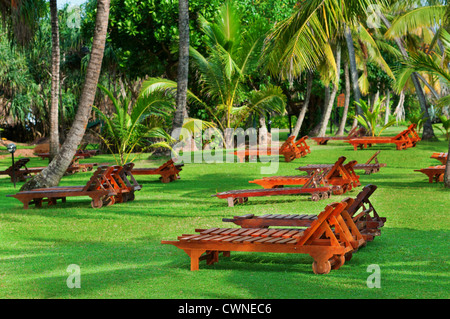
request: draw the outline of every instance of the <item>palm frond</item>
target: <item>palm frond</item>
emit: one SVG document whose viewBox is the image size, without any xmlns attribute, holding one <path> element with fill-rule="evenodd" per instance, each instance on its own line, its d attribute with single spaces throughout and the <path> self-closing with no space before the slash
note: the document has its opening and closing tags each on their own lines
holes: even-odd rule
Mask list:
<svg viewBox="0 0 450 319">
<path fill-rule="evenodd" d="M 447 6 L 443 5 L 435 5 L 431 6 L 423 6 L 410 11 L 398 17 L 393 21 L 391 26 L 384 35 L 390 39 L 401 37 L 409 33 L 421 28 L 430 27 L 435 27 L 441 25 L 443 23 L 447 8 Z"/>
</svg>

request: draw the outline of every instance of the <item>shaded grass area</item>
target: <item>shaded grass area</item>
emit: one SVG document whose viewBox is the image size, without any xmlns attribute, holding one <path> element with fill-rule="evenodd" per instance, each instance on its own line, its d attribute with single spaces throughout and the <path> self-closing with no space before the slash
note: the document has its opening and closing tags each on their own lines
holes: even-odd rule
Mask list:
<svg viewBox="0 0 450 319">
<path fill-rule="evenodd" d="M 160 245 L 161 240 L 174 239 L 181 234 L 192 233 L 195 228 L 220 227 L 237 227 L 222 222 L 222 218 L 251 213 L 260 215 L 271 213 L 318 213 L 328 204 L 348 196 L 356 196 L 361 187 L 344 195 L 313 203 L 307 196 L 285 196 L 252 198 L 244 205 L 227 208 L 226 201 L 210 196 L 219 191 L 260 187 L 247 181 L 262 177 L 261 168 L 267 167 L 272 163 L 186 163 L 181 173 L 181 180 L 163 185 L 156 176 L 135 176 L 144 187 L 136 195 L 136 201 L 92 210 L 89 197 L 68 198 L 66 204 L 36 209 L 23 210 L 19 201 L 4 196 L 17 191 L 6 176 L 0 178 L 0 298 L 221 298 L 449 298 L 450 284 L 449 276 L 450 192 L 444 189 L 442 183 L 429 184 L 426 176 L 413 170 L 440 163 L 430 158 L 432 152 L 446 152 L 449 144 L 441 137 L 439 142 L 420 142 L 416 148 L 396 152 L 394 145 L 377 145 L 369 149 L 355 151 L 347 143 L 332 141 L 326 146 L 317 146 L 313 141 L 309 141 L 312 151 L 308 156 L 289 163 L 280 160 L 277 175 L 290 175 L 301 174 L 295 167 L 308 164 L 332 163 L 340 156 L 363 163 L 377 150 L 381 150 L 379 161 L 388 165 L 379 172 L 368 176 L 359 171 L 362 185 L 372 183 L 379 187 L 370 199 L 380 215 L 388 218 L 382 235 L 353 255 L 352 259 L 338 270 L 325 275 L 314 275 L 311 268 L 312 258 L 307 255 L 264 253 L 234 253 L 211 266 L 200 263 L 200 271 L 189 272 L 189 258 L 184 252 L 170 245 Z M 72 264 L 79 265 L 81 270 L 81 289 L 69 289 L 66 283 L 69 273 L 66 268 Z M 367 267 L 373 264 L 379 265 L 381 272 L 381 289 L 367 287 Z M 90 176 L 90 172 L 64 177 L 60 185 L 84 185 Z M 135 165 L 141 167 L 155 167 L 165 162 L 166 158 L 148 159 L 143 155 Z M 83 161 L 90 162 L 113 162 L 111 155 L 100 155 Z M 46 160 L 32 158 L 29 167 L 46 165 Z M 9 166 L 9 159 L 1 159 L 1 167 Z M 400 127 L 391 129 L 390 134 L 394 134 Z"/>
</svg>

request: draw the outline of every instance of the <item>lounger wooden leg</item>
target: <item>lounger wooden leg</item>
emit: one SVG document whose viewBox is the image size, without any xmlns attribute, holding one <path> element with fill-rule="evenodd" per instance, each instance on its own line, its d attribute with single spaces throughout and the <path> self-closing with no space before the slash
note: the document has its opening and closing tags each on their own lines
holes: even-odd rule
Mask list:
<svg viewBox="0 0 450 319">
<path fill-rule="evenodd" d="M 230 207 L 234 207 L 234 198 L 230 197 L 227 198 L 228 206 Z"/>
<path fill-rule="evenodd" d="M 34 200 L 35 206 L 35 207 L 39 207 L 38 208 L 42 207 L 42 201 L 44 200 L 40 199 L 36 199 Z"/>
<path fill-rule="evenodd" d="M 190 270 L 193 271 L 199 270 L 199 264 L 200 256 L 206 251 L 204 250 L 197 250 L 193 249 L 195 250 L 185 250 L 185 251 L 189 256 L 191 260 L 191 263 Z"/>
<path fill-rule="evenodd" d="M 207 263 L 207 265 L 211 265 L 217 262 L 218 262 L 219 258 L 218 259 L 219 251 L 207 251 L 206 259 Z"/>
</svg>

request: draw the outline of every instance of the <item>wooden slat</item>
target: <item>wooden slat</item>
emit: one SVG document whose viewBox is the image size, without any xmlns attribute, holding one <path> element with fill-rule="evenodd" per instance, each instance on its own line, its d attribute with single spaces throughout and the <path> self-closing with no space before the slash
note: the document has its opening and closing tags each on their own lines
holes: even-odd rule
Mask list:
<svg viewBox="0 0 450 319">
<path fill-rule="evenodd" d="M 301 232 L 298 230 L 292 230 L 282 235 L 281 237 L 286 238 L 290 238 L 295 235 L 299 234 Z"/>
<path fill-rule="evenodd" d="M 280 230 L 275 229 L 271 229 L 266 232 L 262 234 L 261 233 L 261 237 L 268 237 L 272 235 L 272 234 L 277 232 Z"/>
<path fill-rule="evenodd" d="M 254 233 L 252 233 L 252 236 L 259 237 L 263 234 L 269 231 L 269 229 L 267 228 L 261 228 L 261 229 Z"/>
<path fill-rule="evenodd" d="M 284 230 L 280 230 L 277 232 L 272 234 L 271 237 L 280 237 L 284 234 L 290 231 L 289 229 L 282 229 Z"/>
<path fill-rule="evenodd" d="M 208 229 L 204 231 L 203 231 L 200 233 L 204 235 L 209 234 L 220 229 L 221 228 L 212 228 Z"/>
<path fill-rule="evenodd" d="M 260 230 L 259 228 L 251 228 L 253 229 L 248 229 L 247 231 L 242 233 L 241 235 L 243 236 L 247 236 L 251 235 L 251 234 L 256 232 Z"/>
<path fill-rule="evenodd" d="M 242 235 L 240 234 L 244 232 L 248 230 L 245 228 L 240 228 L 230 233 L 230 235 L 235 236 L 240 235 Z"/>
</svg>

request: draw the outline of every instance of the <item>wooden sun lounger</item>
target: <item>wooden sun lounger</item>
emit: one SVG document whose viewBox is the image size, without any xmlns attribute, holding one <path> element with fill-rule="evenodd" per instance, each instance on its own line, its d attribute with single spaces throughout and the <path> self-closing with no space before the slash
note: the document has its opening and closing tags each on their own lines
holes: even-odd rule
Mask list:
<svg viewBox="0 0 450 319">
<path fill-rule="evenodd" d="M 190 267 L 192 271 L 199 270 L 199 261 L 206 259 L 208 266 L 218 261 L 219 253 L 229 257 L 231 251 L 309 254 L 314 259 L 312 267 L 315 274 L 327 274 L 332 269 L 338 269 L 348 260 L 354 250 L 364 244 L 364 240 L 360 234 L 355 236 L 357 229 L 353 226 L 353 234 L 347 226 L 352 222 L 345 210 L 349 203 L 344 202 L 328 204 L 307 229 L 302 230 L 296 229 L 228 228 L 196 229 L 197 234 L 190 234 L 179 236 L 177 241 L 162 240 L 161 244 L 171 244 L 185 251 L 190 258 Z"/>
<path fill-rule="evenodd" d="M 379 163 L 377 157 L 377 156 L 380 152 L 381 151 L 377 151 L 374 155 L 372 155 L 366 163 L 362 164 L 356 163 L 353 167 L 354 170 L 364 170 L 366 175 L 371 175 L 369 174 L 374 173 L 379 172 L 381 167 L 385 167 L 387 165 L 384 163 Z M 335 164 L 308 164 L 310 165 L 303 166 L 296 168 L 297 170 L 304 171 L 310 174 L 318 169 L 326 169 L 331 167 Z M 374 161 L 374 163 L 370 162 Z"/>
<path fill-rule="evenodd" d="M 78 149 L 75 154 L 75 157 L 84 158 L 89 158 L 95 156 L 98 152 L 98 150 L 84 150 Z M 45 159 L 49 157 L 50 155 L 51 154 L 47 152 L 45 153 L 34 153 L 38 156 L 42 158 L 40 159 Z"/>
<path fill-rule="evenodd" d="M 0 175 L 9 175 L 11 178 L 11 182 L 14 182 L 14 177 L 16 182 L 21 182 L 25 181 L 29 178 L 36 174 L 40 173 L 46 166 L 38 167 L 27 167 L 26 164 L 31 160 L 28 158 L 21 158 L 12 165 L 7 169 L 3 171 L 0 171 Z M 74 160 L 68 168 L 65 174 L 71 174 L 82 171 L 84 172 L 92 170 L 93 166 L 97 166 L 97 163 L 93 163 L 81 164 Z"/>
<path fill-rule="evenodd" d="M 310 147 L 307 145 L 306 140 L 309 136 L 305 136 L 296 141 L 295 140 L 295 136 L 290 136 L 281 146 L 279 149 L 252 149 L 238 150 L 232 153 L 232 154 L 236 155 L 241 163 L 249 160 L 249 158 L 263 156 L 269 156 L 275 154 L 279 154 L 284 156 L 286 162 L 289 162 L 298 158 L 304 157 L 311 152 Z"/>
<path fill-rule="evenodd" d="M 71 163 L 66 172 L 66 175 L 73 174 L 79 172 L 83 172 L 92 171 L 94 166 L 98 166 L 98 163 L 79 163 L 79 160 L 84 158 L 85 157 L 78 156 L 74 156 Z"/>
<path fill-rule="evenodd" d="M 307 181 L 303 185 L 302 187 L 276 188 L 252 189 L 232 190 L 211 195 L 219 198 L 226 199 L 229 207 L 233 207 L 234 205 L 247 202 L 249 197 L 275 196 L 290 195 L 311 194 L 311 200 L 314 201 L 330 198 L 334 188 L 328 185 L 321 185 L 320 182 L 321 178 L 318 171 L 318 174 L 314 174 L 308 177 Z"/>
<path fill-rule="evenodd" d="M 345 157 L 340 157 L 334 165 L 316 169 L 315 171 L 319 170 L 323 173 L 317 175 L 318 179 L 317 180 L 318 184 L 326 186 L 333 185 L 333 194 L 342 194 L 350 190 L 354 187 L 360 186 L 359 177 L 354 171 L 353 166 L 358 162 L 352 161 L 344 165 Z M 254 183 L 266 188 L 271 188 L 282 187 L 288 185 L 303 185 L 310 179 L 311 175 L 299 175 L 295 176 L 278 176 L 264 177 L 260 179 L 249 181 L 249 183 Z"/>
<path fill-rule="evenodd" d="M 359 193 L 351 204 L 346 209 L 349 215 L 366 241 L 372 241 L 374 236 L 380 236 L 380 230 L 384 225 L 386 218 L 380 217 L 371 203 L 369 198 L 377 188 L 375 185 L 369 184 Z M 317 215 L 303 214 L 268 214 L 260 216 L 256 216 L 253 214 L 246 214 L 248 215 L 236 216 L 232 218 L 223 218 L 222 221 L 227 222 L 231 222 L 244 228 L 257 228 L 280 227 L 309 227 L 313 221 L 317 219 Z"/>
<path fill-rule="evenodd" d="M 380 144 L 395 144 L 397 150 L 401 150 L 416 146 L 417 142 L 419 142 L 420 138 L 415 130 L 416 124 L 411 124 L 408 128 L 397 135 L 393 137 L 369 137 L 353 138 L 343 142 L 349 143 L 353 146 L 355 151 L 356 151 L 358 147 L 361 149 L 366 148 L 373 145 Z"/>
<path fill-rule="evenodd" d="M 326 145 L 329 140 L 348 140 L 352 138 L 361 137 L 365 136 L 367 132 L 365 128 L 361 127 L 362 128 L 358 128 L 356 125 L 349 133 L 347 136 L 333 136 L 315 137 L 311 137 L 311 139 L 315 141 L 318 145 Z"/>
<path fill-rule="evenodd" d="M 438 153 L 436 152 L 431 155 L 431 158 L 436 159 L 442 163 L 444 165 L 446 165 L 448 156 L 448 153 Z"/>
<path fill-rule="evenodd" d="M 135 181 L 131 185 L 124 180 L 132 166 L 100 166 L 93 174 L 85 186 L 60 186 L 34 189 L 29 191 L 21 191 L 13 195 L 5 195 L 8 197 L 14 197 L 21 201 L 25 210 L 33 203 L 38 207 L 42 207 L 42 203 L 45 198 L 49 205 L 54 205 L 60 198 L 64 203 L 67 197 L 84 196 L 88 196 L 92 198 L 91 205 L 94 208 L 98 208 L 111 205 L 117 202 L 124 202 L 134 199 L 134 191 L 141 188 Z"/>
<path fill-rule="evenodd" d="M 46 167 L 41 167 L 27 168 L 26 164 L 31 160 L 28 158 L 21 158 L 14 163 L 14 165 L 12 165 L 7 169 L 3 171 L 0 171 L 0 175 L 9 175 L 11 179 L 11 182 L 16 182 L 21 181 L 19 182 L 25 181 L 33 175 L 31 174 L 36 174 L 43 170 Z M 14 180 L 15 177 L 15 181 Z"/>
<path fill-rule="evenodd" d="M 165 163 L 157 168 L 133 168 L 132 173 L 134 175 L 161 175 L 160 179 L 162 183 L 168 183 L 180 179 L 179 174 L 185 164 L 174 164 L 174 161 L 171 159 Z"/>
<path fill-rule="evenodd" d="M 420 172 L 428 176 L 429 180 L 429 184 L 433 182 L 433 180 L 436 182 L 443 182 L 446 165 L 439 165 L 435 166 L 432 166 L 418 170 L 413 170 L 419 172 Z"/>
</svg>

